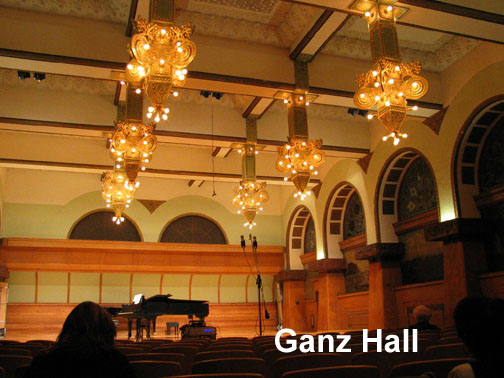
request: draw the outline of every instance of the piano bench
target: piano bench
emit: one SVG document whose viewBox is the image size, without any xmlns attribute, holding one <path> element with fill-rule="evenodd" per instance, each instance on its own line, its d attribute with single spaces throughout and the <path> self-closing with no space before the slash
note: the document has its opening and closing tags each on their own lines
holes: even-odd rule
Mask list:
<svg viewBox="0 0 504 378">
<path fill-rule="evenodd" d="M 177 322 L 167 322 L 166 325 L 166 331 L 167 335 L 170 335 L 171 333 L 171 328 L 174 328 L 174 333 L 177 337 L 179 334 L 179 323 Z"/>
</svg>

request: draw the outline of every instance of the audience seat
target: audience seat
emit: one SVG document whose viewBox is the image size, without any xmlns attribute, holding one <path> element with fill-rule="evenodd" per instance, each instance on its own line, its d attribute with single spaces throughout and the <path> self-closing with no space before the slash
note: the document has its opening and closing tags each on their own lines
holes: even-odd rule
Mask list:
<svg viewBox="0 0 504 378">
<path fill-rule="evenodd" d="M 282 378 L 348 378 L 352 377 L 359 378 L 380 378 L 380 373 L 378 368 L 370 366 L 341 366 L 339 367 L 327 367 L 307 369 L 288 372 L 283 375 Z"/>
<path fill-rule="evenodd" d="M 377 367 L 380 371 L 382 377 L 388 377 L 392 365 L 388 353 L 379 352 L 373 351 L 368 352 L 362 352 L 354 354 L 351 359 L 351 365 L 358 365 L 373 366 Z"/>
<path fill-rule="evenodd" d="M 252 351 L 252 346 L 249 344 L 212 344 L 206 348 L 205 351 L 222 350 L 227 350 L 231 349 L 238 350 L 248 350 Z"/>
<path fill-rule="evenodd" d="M 463 358 L 456 358 L 454 359 L 447 359 L 431 360 L 412 362 L 394 366 L 391 371 L 390 378 L 421 375 L 427 372 L 431 372 L 435 373 L 437 377 L 446 377 L 453 368 L 461 364 L 467 363 L 471 361 L 471 359 Z"/>
<path fill-rule="evenodd" d="M 217 373 L 215 374 L 195 374 L 179 376 L 171 377 L 174 378 L 267 378 L 261 374 L 251 373 Z"/>
<path fill-rule="evenodd" d="M 458 343 L 462 343 L 462 340 L 457 336 L 452 336 L 448 337 L 443 337 L 438 340 L 438 345 L 445 344 L 451 344 Z"/>
<path fill-rule="evenodd" d="M 31 365 L 22 365 L 18 367 L 17 367 L 14 374 L 15 378 L 24 378 L 24 377 L 28 370 L 30 366 Z M 1 374 L 0 376 L 1 378 Z"/>
<path fill-rule="evenodd" d="M 192 369 L 192 374 L 219 373 L 256 373 L 261 374 L 268 378 L 269 374 L 269 371 L 264 360 L 259 358 L 223 358 L 225 359 L 220 359 L 201 361 L 194 363 Z"/>
<path fill-rule="evenodd" d="M 160 361 L 132 361 L 130 363 L 134 371 L 137 378 L 156 378 L 169 377 L 182 374 L 182 369 L 180 364 L 176 362 Z"/>
<path fill-rule="evenodd" d="M 0 365 L 5 371 L 5 378 L 15 378 L 15 372 L 18 367 L 24 365 L 30 365 L 32 361 L 32 357 L 28 356 L 10 355 L 0 355 Z"/>
<path fill-rule="evenodd" d="M 133 354 L 144 353 L 144 349 L 140 347 L 117 347 L 115 348 L 124 354 L 127 355 Z"/>
<path fill-rule="evenodd" d="M 248 350 L 234 350 L 219 350 L 209 351 L 207 350 L 196 354 L 193 361 L 196 362 L 206 360 L 218 359 L 227 358 L 256 358 L 257 356 L 254 351 Z"/>
<path fill-rule="evenodd" d="M 271 369 L 275 378 L 281 378 L 283 374 L 290 371 L 307 369 L 315 366 L 318 367 L 331 367 L 340 366 L 345 364 L 345 357 L 339 354 L 333 353 L 308 353 L 306 354 L 300 354 L 289 356 L 281 357 L 276 360 Z"/>
<path fill-rule="evenodd" d="M 33 356 L 33 352 L 31 350 L 18 348 L 14 348 L 0 347 L 0 354 L 3 355 L 23 355 L 32 357 Z"/>
<path fill-rule="evenodd" d="M 466 348 L 464 344 L 460 343 L 454 344 L 447 344 L 430 346 L 424 351 L 423 358 L 425 360 L 443 359 L 450 358 L 470 358 L 471 356 L 470 352 Z"/>
</svg>

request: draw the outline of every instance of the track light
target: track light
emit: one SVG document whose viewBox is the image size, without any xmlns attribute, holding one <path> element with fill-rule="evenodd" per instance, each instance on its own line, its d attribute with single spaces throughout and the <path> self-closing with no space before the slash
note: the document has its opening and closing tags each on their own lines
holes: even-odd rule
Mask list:
<svg viewBox="0 0 504 378">
<path fill-rule="evenodd" d="M 30 78 L 31 75 L 30 72 L 26 71 L 18 71 L 18 77 L 20 80 L 24 80 L 25 79 Z"/>
<path fill-rule="evenodd" d="M 43 80 L 45 80 L 45 73 L 34 73 L 34 79 L 39 82 Z"/>
<path fill-rule="evenodd" d="M 200 95 L 206 98 L 208 98 L 210 96 L 211 92 L 207 91 L 202 91 L 201 90 Z"/>
<path fill-rule="evenodd" d="M 213 97 L 218 100 L 220 100 L 222 98 L 223 94 L 219 92 L 214 92 L 212 93 L 212 97 Z"/>
<path fill-rule="evenodd" d="M 348 108 L 348 109 L 347 113 L 353 116 L 357 116 L 358 114 L 358 109 L 354 108 Z"/>
</svg>

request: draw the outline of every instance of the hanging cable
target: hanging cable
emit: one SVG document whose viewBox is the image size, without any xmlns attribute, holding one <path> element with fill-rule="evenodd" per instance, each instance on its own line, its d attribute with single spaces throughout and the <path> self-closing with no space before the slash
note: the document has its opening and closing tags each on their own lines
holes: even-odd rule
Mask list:
<svg viewBox="0 0 504 378">
<path fill-rule="evenodd" d="M 212 197 L 216 196 L 215 187 L 215 165 L 214 158 L 215 160 L 214 151 L 214 96 L 211 96 L 211 140 L 212 168 L 212 186 L 213 188 Z"/>
</svg>

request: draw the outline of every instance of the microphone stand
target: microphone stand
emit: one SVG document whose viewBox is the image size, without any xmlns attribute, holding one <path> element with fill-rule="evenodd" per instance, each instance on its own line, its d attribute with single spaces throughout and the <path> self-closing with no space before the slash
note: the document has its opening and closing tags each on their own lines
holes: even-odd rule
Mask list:
<svg viewBox="0 0 504 378">
<path fill-rule="evenodd" d="M 252 247 L 256 268 L 257 274 L 256 283 L 258 291 L 258 303 L 259 325 L 259 336 L 262 336 L 263 330 L 262 320 L 261 297 L 262 284 L 262 280 L 259 269 L 257 250 L 258 245 L 255 235 L 253 238 L 253 242 L 250 234 L 249 237 L 252 243 Z"/>
</svg>

